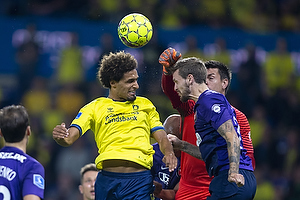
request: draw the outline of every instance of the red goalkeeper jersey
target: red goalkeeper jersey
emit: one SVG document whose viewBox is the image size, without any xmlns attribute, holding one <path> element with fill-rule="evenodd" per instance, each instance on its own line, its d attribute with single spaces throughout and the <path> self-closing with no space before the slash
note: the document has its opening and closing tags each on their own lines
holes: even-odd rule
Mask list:
<svg viewBox="0 0 300 200">
<path fill-rule="evenodd" d="M 182 151 L 181 156 L 181 178 L 179 184 L 179 188 L 174 199 L 179 200 L 206 200 L 207 196 L 210 196 L 209 189 L 209 185 L 212 179 L 207 173 L 204 161 L 198 159 Z M 181 102 L 178 94 L 174 90 L 173 76 L 167 76 L 163 74 L 162 77 L 162 88 L 164 92 L 168 97 L 172 104 L 173 108 L 177 109 L 181 116 L 182 120 L 182 140 L 190 143 L 196 145 L 196 139 L 194 127 L 194 110 L 193 112 L 195 102 L 191 100 L 185 102 Z"/>
<path fill-rule="evenodd" d="M 246 156 L 247 155 L 251 158 L 252 162 L 253 169 L 255 169 L 255 163 L 253 146 L 251 137 L 250 133 L 250 126 L 248 121 L 245 115 L 240 111 L 234 107 L 233 107 L 236 113 L 236 117 L 239 125 L 240 127 L 240 132 L 242 139 L 243 143 L 243 147 L 247 150 Z"/>
</svg>

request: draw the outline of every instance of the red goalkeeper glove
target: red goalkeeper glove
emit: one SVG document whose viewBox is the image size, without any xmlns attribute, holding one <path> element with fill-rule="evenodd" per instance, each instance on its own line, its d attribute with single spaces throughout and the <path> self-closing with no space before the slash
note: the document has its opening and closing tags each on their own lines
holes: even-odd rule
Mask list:
<svg viewBox="0 0 300 200">
<path fill-rule="evenodd" d="M 169 69 L 180 59 L 181 55 L 181 53 L 177 51 L 173 48 L 170 47 L 164 51 L 160 56 L 159 59 L 159 63 L 163 65 L 163 72 L 165 75 L 169 75 L 170 74 L 170 70 Z"/>
</svg>

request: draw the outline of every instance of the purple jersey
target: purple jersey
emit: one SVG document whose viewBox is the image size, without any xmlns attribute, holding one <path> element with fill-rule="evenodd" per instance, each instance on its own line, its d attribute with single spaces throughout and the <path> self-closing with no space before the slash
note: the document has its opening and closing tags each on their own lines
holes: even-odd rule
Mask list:
<svg viewBox="0 0 300 200">
<path fill-rule="evenodd" d="M 201 94 L 194 108 L 195 112 L 195 130 L 197 139 L 197 143 L 201 152 L 203 159 L 206 164 L 206 168 L 210 176 L 215 176 L 218 172 L 229 168 L 228 152 L 227 148 L 227 144 L 225 140 L 216 130 L 225 122 L 231 119 L 235 129 L 238 137 L 240 140 L 240 148 L 241 152 L 240 159 L 240 169 L 244 169 L 248 170 L 253 171 L 251 160 L 246 154 L 246 150 L 243 148 L 243 144 L 241 138 L 239 127 L 234 110 L 227 100 L 223 94 L 211 90 L 207 90 Z"/>
<path fill-rule="evenodd" d="M 44 188 L 45 184 L 44 179 L 44 167 L 36 160 L 19 149 L 18 148 L 5 146 L 0 151 L 0 198 L 2 195 L 3 199 L 12 200 L 22 200 L 24 196 L 29 195 L 36 195 L 43 199 L 44 197 Z"/>
<path fill-rule="evenodd" d="M 153 165 L 151 169 L 151 172 L 153 176 L 154 180 L 162 184 L 162 188 L 165 189 L 173 189 L 179 181 L 180 179 L 179 170 L 180 172 L 180 159 L 178 159 L 178 163 L 176 168 L 173 172 L 169 172 L 169 168 L 165 166 L 165 164 L 162 160 L 164 156 L 164 155 L 160 150 L 158 143 L 154 143 L 156 144 L 153 144 L 153 149 L 155 150 L 155 154 L 153 156 Z M 154 198 L 157 199 L 159 198 Z"/>
</svg>

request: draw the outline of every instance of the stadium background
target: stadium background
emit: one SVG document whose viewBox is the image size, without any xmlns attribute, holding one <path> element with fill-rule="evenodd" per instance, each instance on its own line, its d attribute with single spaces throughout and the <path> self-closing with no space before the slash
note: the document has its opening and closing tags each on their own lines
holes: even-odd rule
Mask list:
<svg viewBox="0 0 300 200">
<path fill-rule="evenodd" d="M 56 144 L 52 138 L 51 133 L 54 126 L 63 121 L 69 124 L 81 106 L 93 99 L 107 94 L 107 90 L 103 89 L 96 79 L 98 58 L 110 51 L 124 50 L 134 54 L 139 63 L 140 85 L 138 93 L 151 99 L 160 113 L 162 121 L 170 114 L 175 113 L 160 87 L 161 68 L 158 62 L 159 55 L 166 47 L 173 46 L 185 56 L 196 56 L 205 59 L 213 59 L 221 61 L 228 65 L 233 71 L 233 80 L 227 97 L 231 103 L 245 113 L 250 122 L 257 167 L 255 172 L 258 183 L 256 199 L 292 200 L 300 197 L 300 159 L 299 155 L 300 113 L 300 15 L 299 11 L 300 4 L 299 0 L 243 0 L 187 0 L 183 1 L 175 0 L 72 0 L 1 0 L 0 5 L 0 60 L 0 107 L 20 103 L 26 106 L 31 116 L 31 127 L 34 133 L 30 140 L 28 153 L 39 160 L 46 168 L 46 181 L 45 200 L 80 199 L 78 188 L 80 166 L 93 161 L 97 154 L 92 133 L 87 133 L 71 147 L 63 148 Z M 128 49 L 119 40 L 117 34 L 117 24 L 122 17 L 131 12 L 143 13 L 151 20 L 155 33 L 149 44 L 139 49 Z"/>
</svg>

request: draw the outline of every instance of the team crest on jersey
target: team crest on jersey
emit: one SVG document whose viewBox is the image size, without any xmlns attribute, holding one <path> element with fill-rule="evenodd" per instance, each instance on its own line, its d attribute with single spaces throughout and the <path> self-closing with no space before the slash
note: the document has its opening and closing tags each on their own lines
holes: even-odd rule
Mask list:
<svg viewBox="0 0 300 200">
<path fill-rule="evenodd" d="M 40 175 L 38 174 L 34 174 L 33 177 L 33 181 L 34 185 L 35 185 L 40 188 L 43 189 L 44 189 L 44 184 L 45 186 L 44 182 L 44 178 Z"/>
<path fill-rule="evenodd" d="M 158 176 L 160 180 L 161 181 L 166 185 L 170 184 L 169 183 L 170 175 L 166 173 L 162 172 L 160 172 L 159 171 Z"/>
<path fill-rule="evenodd" d="M 109 112 L 113 112 L 113 108 L 112 107 L 108 107 L 110 108 L 107 108 L 108 113 Z"/>
<path fill-rule="evenodd" d="M 220 113 L 221 111 L 220 105 L 218 104 L 214 104 L 212 107 L 212 111 L 214 111 L 216 113 Z"/>
<path fill-rule="evenodd" d="M 133 109 L 134 110 L 138 110 L 139 108 L 139 106 L 137 105 L 132 105 Z"/>
</svg>

